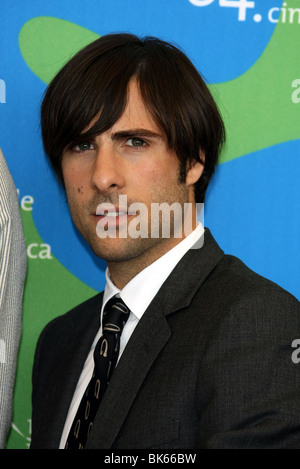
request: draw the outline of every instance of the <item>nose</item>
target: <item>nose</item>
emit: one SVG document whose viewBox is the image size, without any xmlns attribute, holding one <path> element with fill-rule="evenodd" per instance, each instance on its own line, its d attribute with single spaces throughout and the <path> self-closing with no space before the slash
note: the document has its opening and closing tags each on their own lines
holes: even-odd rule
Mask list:
<svg viewBox="0 0 300 469">
<path fill-rule="evenodd" d="M 125 183 L 125 178 L 124 169 L 121 164 L 120 160 L 112 148 L 104 146 L 98 149 L 95 157 L 91 177 L 91 181 L 93 188 L 104 194 L 112 192 L 116 192 L 124 187 Z"/>
</svg>

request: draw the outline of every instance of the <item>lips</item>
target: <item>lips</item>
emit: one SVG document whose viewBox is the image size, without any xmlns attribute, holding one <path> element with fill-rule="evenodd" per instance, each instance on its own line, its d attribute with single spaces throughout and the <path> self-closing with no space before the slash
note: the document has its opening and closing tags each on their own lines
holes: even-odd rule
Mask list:
<svg viewBox="0 0 300 469">
<path fill-rule="evenodd" d="M 111 204 L 100 204 L 96 210 L 95 216 L 98 220 L 98 224 L 111 228 L 125 226 L 128 224 L 129 217 L 137 214 L 132 214 L 128 212 L 127 207 L 123 208 L 117 207 Z"/>
<path fill-rule="evenodd" d="M 116 217 L 120 216 L 129 215 L 127 208 L 120 208 L 113 206 L 104 206 L 102 203 L 101 205 L 97 207 L 95 215 L 103 217 L 103 216 L 108 217 Z"/>
<path fill-rule="evenodd" d="M 116 217 L 128 215 L 128 212 L 126 211 L 108 211 L 104 212 L 100 211 L 102 212 L 96 213 L 97 216 L 104 216 L 110 218 L 116 218 Z"/>
</svg>

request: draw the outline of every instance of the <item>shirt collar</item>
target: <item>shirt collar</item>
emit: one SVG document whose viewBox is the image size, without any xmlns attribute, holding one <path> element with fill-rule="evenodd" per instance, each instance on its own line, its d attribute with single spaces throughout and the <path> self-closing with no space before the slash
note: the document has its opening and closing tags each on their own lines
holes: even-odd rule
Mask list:
<svg viewBox="0 0 300 469">
<path fill-rule="evenodd" d="M 103 300 L 103 305 L 102 310 L 107 301 L 114 295 L 119 295 L 134 315 L 135 315 L 139 320 L 164 282 L 178 263 L 188 250 L 194 246 L 204 233 L 204 227 L 200 222 L 194 231 L 173 248 L 161 257 L 147 267 L 138 274 L 121 290 L 115 286 L 110 277 L 108 267 L 105 272 L 106 283 Z"/>
</svg>

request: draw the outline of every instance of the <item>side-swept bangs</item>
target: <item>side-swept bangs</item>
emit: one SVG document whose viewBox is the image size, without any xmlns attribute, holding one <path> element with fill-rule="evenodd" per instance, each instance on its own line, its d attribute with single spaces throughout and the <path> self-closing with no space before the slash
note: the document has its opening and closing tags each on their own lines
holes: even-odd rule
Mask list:
<svg viewBox="0 0 300 469">
<path fill-rule="evenodd" d="M 136 40 L 136 48 L 130 40 L 130 47 L 126 47 L 126 35 L 113 35 L 102 37 L 81 50 L 61 69 L 48 86 L 41 107 L 41 129 L 44 148 L 59 179 L 62 180 L 61 161 L 63 151 L 69 146 L 77 143 L 84 138 L 90 138 L 107 130 L 112 127 L 122 114 L 126 105 L 128 83 L 136 68 L 139 58 L 137 53 L 140 49 L 139 39 Z M 90 127 L 91 122 L 95 123 Z"/>
</svg>

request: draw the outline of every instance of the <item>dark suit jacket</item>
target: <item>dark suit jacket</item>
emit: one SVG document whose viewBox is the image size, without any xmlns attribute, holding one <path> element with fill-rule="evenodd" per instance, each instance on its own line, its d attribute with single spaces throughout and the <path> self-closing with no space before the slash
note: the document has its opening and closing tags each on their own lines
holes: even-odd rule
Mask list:
<svg viewBox="0 0 300 469">
<path fill-rule="evenodd" d="M 144 314 L 125 349 L 98 411 L 87 448 L 122 449 L 152 448 L 161 449 L 216 448 L 300 448 L 300 366 L 292 361 L 292 341 L 300 336 L 300 304 L 295 298 L 273 283 L 252 272 L 238 258 L 224 255 L 207 229 L 202 249 L 190 250 L 172 272 Z M 42 332 L 37 348 L 33 376 L 32 448 L 58 448 L 69 405 L 83 365 L 99 325 L 99 314 L 102 301 L 101 293 L 53 321 Z"/>
</svg>

